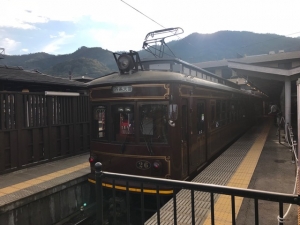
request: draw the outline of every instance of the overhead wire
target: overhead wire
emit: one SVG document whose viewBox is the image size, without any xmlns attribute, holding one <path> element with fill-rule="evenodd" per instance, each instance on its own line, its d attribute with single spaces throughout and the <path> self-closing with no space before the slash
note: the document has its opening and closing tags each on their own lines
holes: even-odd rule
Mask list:
<svg viewBox="0 0 300 225">
<path fill-rule="evenodd" d="M 167 28 L 166 27 L 156 21 L 139 10 L 134 7 L 123 0 L 119 0 L 125 4 L 138 12 L 152 21 L 163 28 Z M 185 40 L 183 39 L 176 34 L 176 35 L 178 38 L 178 40 Z M 192 46 L 193 47 L 197 47 L 195 46 L 190 43 L 186 41 L 186 42 Z"/>
<path fill-rule="evenodd" d="M 238 55 L 243 55 L 236 51 L 238 49 L 246 48 L 250 46 L 262 43 L 269 42 L 269 41 L 278 39 L 287 37 L 288 36 L 300 33 L 300 31 L 289 34 L 285 35 L 284 35 L 277 37 L 269 39 L 262 41 L 251 43 L 244 46 L 235 47 L 234 49 L 229 50 L 227 46 L 227 50 L 234 53 Z M 158 25 L 163 28 L 167 28 L 161 24 L 145 14 L 139 10 L 134 7 L 123 0 L 119 0 L 136 11 L 149 19 Z M 179 37 L 179 35 L 175 35 L 179 38 L 177 39 L 180 40 L 185 41 L 185 42 L 193 47 L 197 47 L 195 46 L 186 40 Z M 218 41 L 216 41 L 217 43 L 222 45 L 225 46 L 224 44 Z M 207 48 L 210 48 L 210 46 L 207 46 Z M 201 54 L 199 58 L 203 57 L 201 56 Z M 204 46 L 204 48 L 202 50 L 206 48 Z M 195 58 L 194 56 L 193 58 Z"/>
<path fill-rule="evenodd" d="M 119 0 L 130 7 L 135 10 L 149 19 L 158 25 L 164 28 L 165 28 L 165 27 L 153 19 L 143 13 L 139 10 L 134 7 L 126 2 L 122 0 Z"/>
</svg>

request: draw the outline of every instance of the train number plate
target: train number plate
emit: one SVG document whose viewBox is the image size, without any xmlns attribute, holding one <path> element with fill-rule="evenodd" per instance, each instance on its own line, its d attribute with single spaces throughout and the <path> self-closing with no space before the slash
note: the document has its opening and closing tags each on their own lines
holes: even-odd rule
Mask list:
<svg viewBox="0 0 300 225">
<path fill-rule="evenodd" d="M 115 86 L 112 88 L 112 92 L 115 93 L 125 93 L 132 92 L 132 86 Z"/>
<path fill-rule="evenodd" d="M 145 160 L 141 160 L 136 162 L 136 166 L 137 168 L 142 170 L 146 170 L 151 168 L 151 163 Z"/>
</svg>

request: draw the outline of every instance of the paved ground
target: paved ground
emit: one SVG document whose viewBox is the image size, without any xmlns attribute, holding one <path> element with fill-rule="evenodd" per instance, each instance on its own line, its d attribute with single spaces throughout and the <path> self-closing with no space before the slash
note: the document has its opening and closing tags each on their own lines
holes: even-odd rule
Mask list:
<svg viewBox="0 0 300 225">
<path fill-rule="evenodd" d="M 293 192 L 295 181 L 295 164 L 292 163 L 292 155 L 287 144 L 279 144 L 278 137 L 276 134 L 276 127 L 272 126 L 268 136 L 259 160 L 248 188 L 253 189 L 285 193 L 292 194 Z M 277 203 L 272 203 L 264 201 L 259 201 L 259 225 L 277 225 L 278 223 L 277 217 L 279 214 L 279 207 Z M 237 220 L 237 225 L 254 225 L 254 205 L 253 200 L 244 199 Z M 289 213 L 284 221 L 284 225 L 294 225 L 298 224 L 297 211 L 297 206 L 293 205 L 291 208 Z M 284 205 L 284 215 L 288 207 L 288 205 Z"/>
</svg>

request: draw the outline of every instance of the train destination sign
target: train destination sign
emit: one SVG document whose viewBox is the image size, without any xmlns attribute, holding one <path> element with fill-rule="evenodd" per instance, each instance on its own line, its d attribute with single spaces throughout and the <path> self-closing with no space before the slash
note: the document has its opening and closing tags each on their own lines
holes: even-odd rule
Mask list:
<svg viewBox="0 0 300 225">
<path fill-rule="evenodd" d="M 125 93 L 132 92 L 132 86 L 114 86 L 112 89 L 113 93 Z"/>
</svg>

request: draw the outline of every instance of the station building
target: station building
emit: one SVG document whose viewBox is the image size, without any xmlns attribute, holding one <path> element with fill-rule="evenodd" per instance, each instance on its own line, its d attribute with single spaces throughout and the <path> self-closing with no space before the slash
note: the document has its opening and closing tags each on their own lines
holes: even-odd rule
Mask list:
<svg viewBox="0 0 300 225">
<path fill-rule="evenodd" d="M 288 52 L 284 52 L 283 50 L 277 52 L 271 51 L 267 54 L 261 55 L 245 56 L 241 58 L 227 59 L 216 61 L 203 62 L 195 63 L 195 65 L 211 72 L 223 78 L 230 79 L 253 92 L 260 91 L 269 98 L 270 102 L 274 102 L 279 105 L 287 123 L 293 124 L 297 124 L 297 87 L 296 82 L 299 77 L 300 79 L 300 51 Z"/>
</svg>

